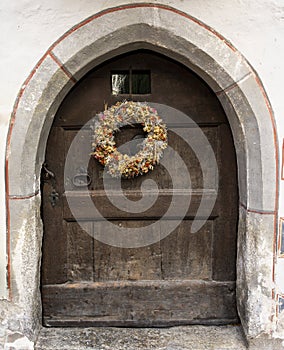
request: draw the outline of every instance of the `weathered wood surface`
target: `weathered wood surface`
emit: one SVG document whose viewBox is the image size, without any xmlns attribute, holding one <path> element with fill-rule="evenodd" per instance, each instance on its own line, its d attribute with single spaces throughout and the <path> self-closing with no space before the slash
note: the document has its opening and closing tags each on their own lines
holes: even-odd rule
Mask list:
<svg viewBox="0 0 284 350">
<path fill-rule="evenodd" d="M 142 51 L 128 54 L 106 62 L 86 75 L 65 98 L 56 115 L 47 144 L 46 163 L 55 176 L 42 183 L 42 210 L 44 229 L 42 272 L 42 288 L 44 319 L 47 325 L 91 325 L 151 326 L 199 323 L 206 324 L 236 322 L 235 287 L 236 239 L 238 215 L 237 211 L 238 203 L 236 160 L 232 137 L 226 117 L 217 98 L 205 83 L 192 72 L 180 64 L 152 52 Z M 207 187 L 203 186 L 203 172 L 198 158 L 191 148 L 173 131 L 169 131 L 169 144 L 183 159 L 190 173 L 191 186 L 185 185 L 183 173 L 178 168 L 175 157 L 168 157 L 177 181 L 174 189 L 171 177 L 166 168 L 160 165 L 147 175 L 130 180 L 122 180 L 123 194 L 129 199 L 129 203 L 119 209 L 109 199 L 119 200 L 121 195 L 115 188 L 116 180 L 108 179 L 114 188 L 106 197 L 103 182 L 103 167 L 94 159 L 88 159 L 91 148 L 91 130 L 87 127 L 83 129 L 82 136 L 83 151 L 76 146 L 72 161 L 67 171 L 68 177 L 64 184 L 65 157 L 76 134 L 86 122 L 103 109 L 105 104 L 111 105 L 124 98 L 164 104 L 183 112 L 198 124 L 207 138 L 215 154 L 219 173 L 208 165 L 204 171 L 208 180 Z M 102 216 L 117 226 L 139 228 L 157 221 L 164 215 L 163 224 L 179 219 L 183 210 L 183 199 L 191 197 L 191 202 L 183 221 L 169 236 L 147 247 L 127 249 L 110 246 L 93 238 L 84 231 L 85 226 L 90 233 L 107 234 Z M 117 96 L 111 94 L 110 83 L 110 71 L 115 70 L 129 69 L 130 65 L 134 69 L 151 69 L 151 95 Z M 158 187 L 158 197 L 151 207 L 141 212 L 131 213 L 131 203 L 135 203 L 137 212 L 141 195 L 141 185 L 145 179 L 155 180 Z M 191 225 L 203 196 L 208 207 L 217 190 L 217 183 L 219 188 L 215 205 L 206 224 L 196 233 L 191 233 Z M 196 125 L 179 121 L 178 114 L 173 111 L 170 127 L 187 133 L 195 144 L 198 140 L 198 133 L 194 132 Z M 118 146 L 142 133 L 140 125 L 126 128 L 115 136 Z M 83 164 L 87 164 L 87 172 L 91 180 L 87 191 L 73 182 Z M 80 226 L 75 220 L 67 202 L 67 198 L 75 203 L 77 209 L 76 218 L 80 220 Z M 53 208 L 50 202 L 50 193 L 54 189 L 60 197 Z M 172 213 L 166 214 L 174 194 L 179 199 Z M 163 236 L 162 224 L 157 226 L 153 234 Z M 100 215 L 86 204 L 89 198 L 99 211 Z M 143 193 L 151 199 L 156 193 L 150 190 Z M 210 153 L 205 147 L 203 156 L 209 159 Z"/>
<path fill-rule="evenodd" d="M 112 200 L 118 200 L 121 195 L 119 192 L 114 191 L 106 193 L 105 191 L 93 191 L 85 192 L 81 191 L 65 192 L 62 199 L 63 203 L 63 212 L 65 220 L 69 221 L 73 221 L 74 217 L 68 204 L 72 203 L 72 208 L 76 208 L 76 219 L 83 220 L 100 220 L 101 217 L 108 218 L 148 219 L 164 217 L 165 218 L 180 218 L 183 211 L 184 197 L 190 196 L 190 204 L 186 213 L 185 217 L 195 218 L 202 198 L 209 205 L 216 196 L 215 191 L 210 191 L 174 190 L 161 190 L 157 193 L 152 191 L 147 192 L 143 190 L 143 195 L 149 202 L 157 197 L 155 204 L 145 211 L 139 212 L 139 201 L 137 202 L 141 197 L 140 193 L 136 191 L 124 191 L 124 194 L 129 200 L 124 207 L 121 203 L 120 208 L 118 208 L 112 204 Z M 216 218 L 219 214 L 218 202 L 217 201 L 210 215 L 210 218 Z M 173 195 L 177 196 L 176 204 L 169 214 L 167 211 L 172 199 Z M 137 212 L 131 213 L 131 202 L 135 202 L 135 208 Z M 87 205 L 91 199 L 98 211 L 94 210 L 93 205 Z"/>
<path fill-rule="evenodd" d="M 194 152 L 182 138 L 169 129 L 168 134 L 168 143 L 171 148 L 164 151 L 164 158 L 168 157 L 171 163 L 172 174 L 169 174 L 166 168 L 161 165 L 154 168 L 155 169 L 147 174 L 147 179 L 151 179 L 158 183 L 159 189 L 168 189 L 172 187 L 172 177 L 175 178 L 175 190 L 187 189 L 187 184 L 185 185 L 183 176 L 181 176 L 177 161 L 173 153 L 173 149 L 178 153 L 187 167 L 191 178 L 191 189 L 196 190 L 203 188 L 203 171 L 200 165 L 199 160 Z M 91 152 L 91 142 L 92 138 L 90 129 L 81 131 L 82 137 L 79 144 L 74 147 L 74 154 L 70 168 L 65 168 L 70 175 L 68 181 L 65 185 L 65 189 L 75 191 L 81 189 L 73 185 L 72 178 L 75 176 L 82 164 L 89 164 L 88 169 L 88 173 L 91 178 L 91 183 L 88 187 L 89 190 L 104 190 L 103 178 L 104 172 L 104 167 L 93 158 L 88 157 Z M 213 124 L 204 127 L 200 127 L 218 158 L 218 141 L 220 125 Z M 142 184 L 146 176 L 139 176 L 132 179 L 122 180 L 121 185 L 122 189 L 126 190 L 139 192 Z M 72 142 L 78 131 L 69 126 L 64 128 L 63 138 L 65 147 L 64 152 L 67 153 Z M 118 134 L 122 144 L 132 140 L 133 135 L 140 135 L 140 128 L 128 128 Z M 208 167 L 206 168 L 208 183 L 206 190 L 216 190 L 216 185 L 218 181 L 216 171 Z M 189 126 L 181 126 L 177 123 L 174 127 L 178 130 L 182 129 L 182 132 L 186 132 L 190 133 L 190 141 L 196 144 L 201 131 L 197 131 Z M 209 149 L 204 146 L 203 153 L 208 152 L 202 155 L 205 159 L 211 157 L 211 153 Z M 118 184 L 118 180 L 108 177 L 108 182 L 113 184 L 114 188 Z"/>
<path fill-rule="evenodd" d="M 120 326 L 160 326 L 184 324 L 220 324 L 230 322 L 237 322 L 237 314 L 235 306 L 235 282 L 228 282 L 222 283 L 202 281 L 178 281 L 157 281 L 121 282 L 81 283 L 76 284 L 52 285 L 44 286 L 44 312 L 46 325 L 59 326 L 63 324 L 72 325 L 80 324 L 86 326 L 90 325 L 105 326 L 111 325 Z"/>
</svg>

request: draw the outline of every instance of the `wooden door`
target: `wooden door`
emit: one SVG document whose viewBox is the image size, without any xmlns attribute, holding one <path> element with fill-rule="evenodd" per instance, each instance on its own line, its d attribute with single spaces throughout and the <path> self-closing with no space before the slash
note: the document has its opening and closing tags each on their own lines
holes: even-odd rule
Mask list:
<svg viewBox="0 0 284 350">
<path fill-rule="evenodd" d="M 228 122 L 218 100 L 206 84 L 189 69 L 161 55 L 144 50 L 120 56 L 105 63 L 88 73 L 73 89 L 64 100 L 57 113 L 50 133 L 46 153 L 46 161 L 42 175 L 42 212 L 44 227 L 42 270 L 42 295 L 44 324 L 51 326 L 162 326 L 186 324 L 225 324 L 237 321 L 235 294 L 235 278 L 237 217 L 237 206 L 238 198 L 235 151 Z M 178 188 L 183 196 L 191 195 L 191 205 L 179 226 L 167 237 L 151 245 L 139 248 L 120 248 L 105 244 L 91 237 L 82 227 L 88 231 L 104 232 L 105 222 L 93 216 L 83 205 L 87 194 L 75 181 L 80 177 L 81 155 L 74 157 L 73 176 L 68 185 L 64 184 L 64 164 L 69 147 L 76 134 L 87 121 L 104 108 L 124 99 L 152 102 L 168 105 L 186 114 L 196 122 L 205 134 L 215 154 L 220 177 L 213 173 L 210 188 L 203 188 L 201 165 L 192 149 L 178 136 L 169 131 L 169 145 L 179 153 L 190 170 L 191 188 Z M 91 197 L 102 213 L 113 224 L 136 228 L 145 226 L 160 219 L 170 199 L 171 179 L 163 166 L 158 166 L 150 173 L 131 180 L 123 180 L 122 185 L 128 197 L 134 200 L 139 194 L 141 183 L 146 179 L 153 179 L 158 183 L 160 195 L 153 208 L 141 214 L 130 214 L 115 208 L 105 196 L 102 179 L 103 167 L 94 159 L 90 159 L 87 171 Z M 208 196 L 216 190 L 218 181 L 218 195 L 216 203 L 207 221 L 197 233 L 191 233 L 190 229 L 203 193 Z M 143 83 L 138 89 L 134 78 L 131 88 L 126 84 L 113 95 L 111 76 L 115 74 L 124 74 L 129 78 L 136 74 Z M 66 185 L 70 194 L 81 199 L 80 221 L 84 225 L 79 225 L 72 215 L 66 199 Z M 138 128 L 127 128 L 120 133 L 120 144 L 131 139 L 142 131 Z M 89 143 L 91 139 L 91 132 L 87 127 L 84 133 L 84 142 Z M 179 125 L 178 116 L 175 123 Z"/>
</svg>

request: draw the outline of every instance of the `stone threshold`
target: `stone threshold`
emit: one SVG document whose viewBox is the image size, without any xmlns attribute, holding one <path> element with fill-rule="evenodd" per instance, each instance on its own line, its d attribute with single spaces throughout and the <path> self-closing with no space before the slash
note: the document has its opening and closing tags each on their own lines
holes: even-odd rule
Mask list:
<svg viewBox="0 0 284 350">
<path fill-rule="evenodd" d="M 183 326 L 167 328 L 118 328 L 106 327 L 84 328 L 42 328 L 35 346 L 35 350 L 135 350 L 155 350 L 223 350 L 242 350 L 247 349 L 241 326 L 197 326 Z"/>
</svg>

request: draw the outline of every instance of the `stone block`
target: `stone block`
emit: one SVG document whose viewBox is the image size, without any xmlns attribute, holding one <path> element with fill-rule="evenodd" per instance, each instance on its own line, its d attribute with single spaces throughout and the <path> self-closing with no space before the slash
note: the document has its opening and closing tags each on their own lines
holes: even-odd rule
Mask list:
<svg viewBox="0 0 284 350">
<path fill-rule="evenodd" d="M 284 345 L 283 340 L 279 339 L 272 339 L 271 337 L 267 336 L 261 336 L 260 338 L 254 339 L 248 341 L 249 346 L 249 350 L 282 350 L 284 349 Z"/>
<path fill-rule="evenodd" d="M 55 349 L 66 350 L 114 350 L 150 350 L 148 349 L 171 350 L 245 350 L 246 346 L 240 326 L 204 326 L 193 325 L 189 326 L 185 326 L 165 328 L 131 328 L 97 327 L 81 329 L 79 328 L 48 328 L 42 329 L 35 347 L 36 350 L 51 350 Z"/>
<path fill-rule="evenodd" d="M 231 100 L 235 100 L 235 108 L 239 115 L 239 117 L 245 131 L 248 148 L 248 155 L 252 155 L 248 159 L 248 169 L 250 169 L 249 177 L 250 175 L 249 183 L 252 185 L 261 174 L 262 186 L 250 192 L 249 207 L 263 209 L 264 211 L 275 210 L 276 182 L 278 168 L 276 168 L 277 161 L 276 156 L 278 145 L 276 131 L 273 126 L 274 121 L 274 117 L 269 107 L 269 101 L 256 76 L 253 74 L 238 83 L 238 88 L 232 89 L 227 93 Z M 238 95 L 235 89 L 240 89 L 245 96 L 248 105 L 242 104 L 238 104 Z M 259 198 L 262 198 L 262 203 L 258 204 Z M 273 141 L 275 147 L 270 147 Z M 259 155 L 256 158 L 256 151 Z M 260 207 L 256 205 L 261 205 Z"/>
<path fill-rule="evenodd" d="M 7 336 L 4 348 L 4 350 L 33 350 L 34 348 L 34 343 L 32 342 L 26 337 L 19 333 L 12 333 L 8 335 Z"/>
<path fill-rule="evenodd" d="M 273 265 L 274 224 L 274 216 L 248 212 L 244 208 L 240 207 L 238 242 L 237 277 L 237 298 L 238 310 L 245 333 L 248 338 L 256 338 L 262 334 L 270 334 L 273 328 L 271 320 L 275 310 L 275 301 L 273 300 L 272 293 L 274 286 L 272 279 Z"/>
<path fill-rule="evenodd" d="M 26 87 L 20 100 L 16 112 L 9 154 L 8 155 L 9 167 L 9 193 L 13 196 L 31 196 L 39 190 L 39 179 L 41 164 L 45 155 L 45 147 L 49 130 L 58 107 L 62 101 L 63 97 L 67 91 L 66 87 L 71 80 L 48 55 L 38 68 Z"/>
<path fill-rule="evenodd" d="M 242 203 L 252 210 L 256 210 L 268 212 L 275 210 L 276 182 L 276 152 L 275 147 L 271 148 L 271 143 L 274 137 L 271 117 L 263 96 L 261 96 L 253 75 L 251 75 L 239 83 L 233 88 L 223 92 L 219 97 L 226 113 L 232 129 L 236 149 L 239 171 L 240 198 Z"/>
<path fill-rule="evenodd" d="M 244 130 L 240 122 L 237 114 L 230 100 L 224 92 L 218 95 L 220 101 L 228 118 L 233 136 L 237 159 L 238 171 L 239 201 L 245 205 L 247 204 L 248 181 L 247 174 L 248 173 L 247 162 L 247 157 L 246 142 L 245 137 Z"/>
<path fill-rule="evenodd" d="M 35 333 L 39 326 L 41 315 L 41 302 L 39 285 L 40 281 L 41 246 L 42 240 L 42 224 L 40 216 L 40 195 L 28 199 L 18 200 L 10 200 L 11 222 L 10 237 L 11 235 L 11 291 L 13 302 L 17 306 L 18 310 L 11 318 L 8 325 L 10 329 L 17 329 L 20 325 L 22 332 L 30 337 Z M 12 323 L 19 323 L 13 327 Z"/>
<path fill-rule="evenodd" d="M 230 45 L 220 38 L 210 29 L 187 16 L 182 16 L 172 11 L 159 8 L 144 7 L 142 8 L 130 8 L 123 11 L 115 11 L 93 19 L 81 24 L 55 46 L 53 52 L 75 77 L 80 78 L 86 71 L 86 67 L 90 69 L 100 62 L 100 57 L 120 48 L 124 48 L 131 43 L 140 43 L 141 47 L 145 44 L 151 44 L 153 48 L 164 48 L 175 53 L 176 59 L 179 54 L 187 64 L 207 81 L 215 91 L 222 90 L 240 80 L 252 70 L 241 55 L 237 55 Z"/>
</svg>

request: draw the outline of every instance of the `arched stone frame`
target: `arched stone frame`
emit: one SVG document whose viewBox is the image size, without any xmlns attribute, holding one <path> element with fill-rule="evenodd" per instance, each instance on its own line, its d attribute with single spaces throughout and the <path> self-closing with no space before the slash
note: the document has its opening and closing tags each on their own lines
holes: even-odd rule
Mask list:
<svg viewBox="0 0 284 350">
<path fill-rule="evenodd" d="M 31 337 L 41 324 L 40 294 L 39 290 L 41 247 L 43 230 L 40 215 L 40 171 L 45 155 L 46 142 L 55 113 L 66 94 L 79 79 L 92 68 L 110 58 L 130 50 L 144 48 L 165 54 L 193 70 L 208 83 L 220 100 L 228 118 L 232 131 L 237 155 L 240 203 L 240 215 L 238 235 L 237 284 L 237 300 L 239 313 L 245 333 L 250 338 L 255 338 L 261 334 L 271 334 L 275 310 L 274 289 L 274 260 L 277 220 L 278 198 L 278 147 L 274 119 L 266 94 L 254 70 L 233 46 L 211 28 L 189 15 L 167 6 L 152 4 L 132 4 L 109 9 L 93 16 L 71 29 L 48 50 L 25 82 L 16 101 L 11 121 L 7 143 L 6 166 L 6 190 L 9 266 L 8 270 L 10 297 L 13 306 L 8 317 L 14 328 Z"/>
</svg>

